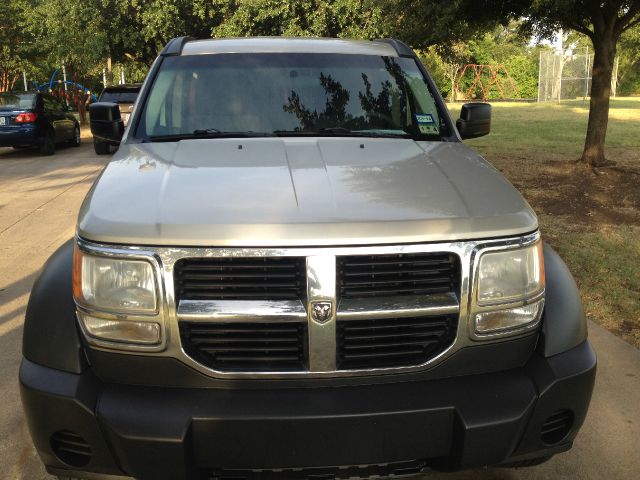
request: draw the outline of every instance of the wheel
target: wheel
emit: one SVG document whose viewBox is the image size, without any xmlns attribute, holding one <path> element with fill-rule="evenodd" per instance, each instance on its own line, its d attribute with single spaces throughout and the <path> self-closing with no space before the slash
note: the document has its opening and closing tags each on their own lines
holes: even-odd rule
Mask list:
<svg viewBox="0 0 640 480">
<path fill-rule="evenodd" d="M 73 138 L 69 141 L 69 144 L 74 147 L 79 147 L 81 144 L 81 136 L 80 129 L 79 125 L 75 125 Z"/>
<path fill-rule="evenodd" d="M 52 130 L 48 130 L 40 146 L 40 151 L 41 155 L 48 156 L 55 154 L 55 135 Z"/>
<path fill-rule="evenodd" d="M 101 142 L 97 141 L 94 138 L 94 149 L 96 154 L 100 155 L 104 155 L 110 153 L 110 146 L 109 144 L 105 142 Z"/>
</svg>

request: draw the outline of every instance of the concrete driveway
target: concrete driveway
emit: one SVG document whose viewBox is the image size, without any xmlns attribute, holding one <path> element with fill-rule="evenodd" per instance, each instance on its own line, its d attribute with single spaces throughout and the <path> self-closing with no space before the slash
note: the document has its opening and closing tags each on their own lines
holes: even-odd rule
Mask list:
<svg viewBox="0 0 640 480">
<path fill-rule="evenodd" d="M 17 379 L 21 353 L 22 323 L 30 289 L 38 270 L 53 251 L 74 233 L 76 216 L 84 195 L 108 158 L 95 156 L 90 141 L 86 139 L 81 147 L 60 149 L 54 157 L 41 157 L 32 151 L 16 151 L 0 148 L 0 479 L 25 480 L 51 479 L 43 469 L 31 443 L 21 410 Z M 637 446 L 640 441 L 640 352 L 601 328 L 592 324 L 590 335 L 599 357 L 599 370 L 592 405 L 586 422 L 572 450 L 540 466 L 521 470 L 485 469 L 455 474 L 430 474 L 421 478 L 450 480 L 585 479 L 637 480 L 640 470 L 640 457 L 637 453 Z"/>
</svg>

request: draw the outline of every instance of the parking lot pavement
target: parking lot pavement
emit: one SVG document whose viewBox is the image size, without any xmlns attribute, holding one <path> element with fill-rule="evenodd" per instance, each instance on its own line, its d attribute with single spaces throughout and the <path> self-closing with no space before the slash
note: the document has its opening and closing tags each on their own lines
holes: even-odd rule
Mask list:
<svg viewBox="0 0 640 480">
<path fill-rule="evenodd" d="M 53 157 L 42 157 L 31 151 L 16 151 L 0 148 L 0 480 L 37 480 L 52 479 L 44 471 L 32 446 L 21 410 L 17 378 L 21 352 L 22 323 L 30 289 L 39 269 L 52 252 L 74 233 L 76 216 L 84 195 L 108 158 L 95 156 L 89 141 L 85 139 L 82 147 L 61 149 Z M 599 368 L 592 405 L 586 422 L 572 450 L 540 466 L 526 469 L 484 469 L 454 474 L 431 474 L 423 476 L 422 480 L 528 480 L 587 479 L 636 480 L 640 471 L 640 457 L 636 452 L 640 434 L 640 351 L 622 341 L 603 329 L 591 324 L 590 336 L 599 357 Z"/>
</svg>

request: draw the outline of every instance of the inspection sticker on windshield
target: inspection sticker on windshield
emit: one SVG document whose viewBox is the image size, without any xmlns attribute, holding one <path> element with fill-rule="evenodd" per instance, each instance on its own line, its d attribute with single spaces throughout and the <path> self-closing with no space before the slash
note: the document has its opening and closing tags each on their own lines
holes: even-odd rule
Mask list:
<svg viewBox="0 0 640 480">
<path fill-rule="evenodd" d="M 429 134 L 438 133 L 438 130 L 432 114 L 415 114 L 415 118 L 419 128 L 420 132 L 424 134 Z"/>
</svg>

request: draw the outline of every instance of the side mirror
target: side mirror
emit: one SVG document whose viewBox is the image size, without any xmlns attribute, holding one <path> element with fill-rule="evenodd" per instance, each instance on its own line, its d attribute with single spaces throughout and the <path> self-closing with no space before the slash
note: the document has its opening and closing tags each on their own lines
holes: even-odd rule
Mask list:
<svg viewBox="0 0 640 480">
<path fill-rule="evenodd" d="M 491 105 L 487 103 L 469 103 L 462 106 L 460 117 L 456 122 L 456 126 L 462 139 L 469 139 L 484 136 L 490 133 L 491 125 Z"/>
<path fill-rule="evenodd" d="M 124 133 L 124 124 L 120 114 L 119 106 L 115 103 L 99 102 L 89 105 L 90 123 L 91 132 L 95 138 L 101 140 L 119 144 Z"/>
</svg>

